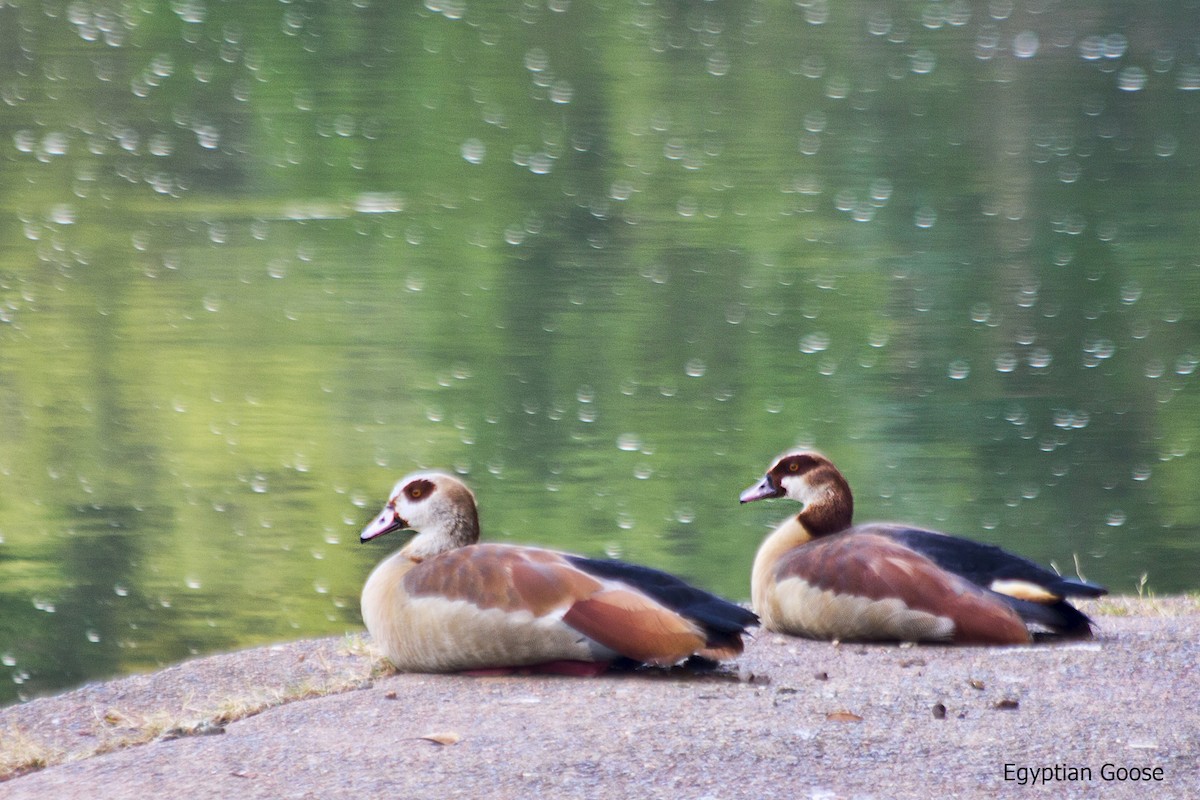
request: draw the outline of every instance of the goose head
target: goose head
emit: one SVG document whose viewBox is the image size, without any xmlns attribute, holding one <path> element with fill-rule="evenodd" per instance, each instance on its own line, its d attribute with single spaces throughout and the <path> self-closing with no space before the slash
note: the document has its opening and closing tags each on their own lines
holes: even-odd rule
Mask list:
<svg viewBox="0 0 1200 800">
<path fill-rule="evenodd" d="M 742 492 L 739 499 L 742 504 L 759 500 L 785 497 L 800 503 L 804 506 L 801 516 L 813 532 L 830 532 L 849 527 L 853 511 L 853 499 L 849 485 L 844 476 L 829 459 L 817 452 L 806 450 L 789 451 L 777 458 L 759 482 Z"/>
<path fill-rule="evenodd" d="M 365 542 L 397 530 L 413 530 L 418 534 L 404 549 L 413 556 L 426 556 L 474 543 L 480 537 L 475 497 L 468 487 L 455 477 L 439 472 L 417 472 L 402 478 L 396 485 L 380 514 L 361 531 L 360 541 Z"/>
</svg>

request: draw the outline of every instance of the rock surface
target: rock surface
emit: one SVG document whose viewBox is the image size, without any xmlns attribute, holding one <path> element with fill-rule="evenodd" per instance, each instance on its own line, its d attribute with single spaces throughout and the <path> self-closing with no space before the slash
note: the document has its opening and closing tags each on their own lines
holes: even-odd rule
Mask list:
<svg viewBox="0 0 1200 800">
<path fill-rule="evenodd" d="M 1200 602 L 1181 599 L 1107 601 L 1097 610 L 1098 636 L 1093 641 L 1011 648 L 907 647 L 818 643 L 761 633 L 735 665 L 713 675 L 643 672 L 588 679 L 541 677 L 480 678 L 386 673 L 358 638 L 304 641 L 199 659 L 148 675 L 130 677 L 0 710 L 0 798 L 135 798 L 174 796 L 257 798 L 737 798 L 1124 797 L 1200 798 Z"/>
</svg>

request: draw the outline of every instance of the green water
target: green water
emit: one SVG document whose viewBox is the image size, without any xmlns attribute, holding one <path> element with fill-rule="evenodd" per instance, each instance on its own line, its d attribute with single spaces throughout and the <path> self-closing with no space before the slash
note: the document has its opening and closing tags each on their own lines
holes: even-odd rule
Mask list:
<svg viewBox="0 0 1200 800">
<path fill-rule="evenodd" d="M 859 519 L 900 519 L 997 543 L 1125 592 L 1197 590 L 1200 468 L 1200 63 L 1196 3 L 968 2 L 893 4 L 551 0 L 547 3 L 224 2 L 38 2 L 0 3 L 0 703 L 220 649 L 360 629 L 356 598 L 366 574 L 400 537 L 358 546 L 356 535 L 403 473 L 422 466 L 459 470 L 479 493 L 486 537 L 619 556 L 676 572 L 735 599 L 746 599 L 753 550 L 786 504 L 736 504 L 778 451 L 803 442 L 835 458 L 855 486 Z"/>
</svg>

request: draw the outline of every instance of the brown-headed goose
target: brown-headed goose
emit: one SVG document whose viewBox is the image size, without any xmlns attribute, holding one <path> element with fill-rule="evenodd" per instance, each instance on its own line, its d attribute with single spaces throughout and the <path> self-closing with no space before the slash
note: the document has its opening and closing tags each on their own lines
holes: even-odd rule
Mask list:
<svg viewBox="0 0 1200 800">
<path fill-rule="evenodd" d="M 589 558 L 534 547 L 480 543 L 475 495 L 459 479 L 439 472 L 418 472 L 403 478 L 395 487 L 381 514 L 360 533 L 363 542 L 396 530 L 411 529 L 418 533 L 408 544 L 381 562 L 369 576 L 362 593 L 362 616 L 375 643 L 399 670 L 425 672 L 530 670 L 584 675 L 601 673 L 609 663 L 622 659 L 644 664 L 673 665 L 696 655 L 711 659 L 731 658 L 743 650 L 742 636 L 758 619 L 751 611 L 696 588 L 664 572 L 611 560 Z"/>
<path fill-rule="evenodd" d="M 812 451 L 793 451 L 778 458 L 760 482 L 742 492 L 741 503 L 783 496 L 804 504 L 800 513 L 778 526 L 762 543 L 752 567 L 752 603 L 766 629 L 817 639 L 876 641 L 930 641 L 963 644 L 1018 644 L 1032 641 L 1028 623 L 1061 636 L 1090 637 L 1090 620 L 1064 599 L 1071 596 L 1096 597 L 1107 593 L 1101 586 L 1065 577 L 996 547 L 941 533 L 888 523 L 869 523 L 852 527 L 853 499 L 846 477 L 825 457 Z"/>
</svg>

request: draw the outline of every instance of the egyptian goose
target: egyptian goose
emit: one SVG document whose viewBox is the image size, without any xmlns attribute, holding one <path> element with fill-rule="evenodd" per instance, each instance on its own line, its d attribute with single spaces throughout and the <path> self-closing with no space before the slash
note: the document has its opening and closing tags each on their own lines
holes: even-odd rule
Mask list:
<svg viewBox="0 0 1200 800">
<path fill-rule="evenodd" d="M 731 658 L 743 650 L 742 634 L 758 621 L 753 612 L 696 588 L 664 572 L 611 560 L 589 558 L 534 547 L 480 543 L 476 499 L 464 482 L 436 471 L 410 474 L 397 483 L 381 514 L 360 533 L 362 543 L 399 529 L 413 529 L 418 535 L 375 568 L 362 589 L 362 617 L 376 645 L 396 667 L 404 671 L 502 673 L 515 670 L 584 675 L 598 674 L 616 659 L 667 667 L 697 655 L 710 659 Z"/>
<path fill-rule="evenodd" d="M 846 478 L 826 457 L 812 451 L 794 451 L 779 457 L 759 483 L 742 492 L 741 503 L 784 496 L 804 504 L 801 513 L 778 526 L 761 544 L 752 567 L 752 603 L 765 628 L 808 638 L 871 641 L 928 641 L 964 644 L 1021 644 L 1033 640 L 1027 622 L 1058 635 L 1083 638 L 1091 635 L 1090 619 L 1063 599 L 1070 596 L 1097 597 L 1107 592 L 1102 586 L 1064 577 L 1002 549 L 937 532 L 888 523 L 871 523 L 851 527 L 854 500 Z"/>
</svg>

